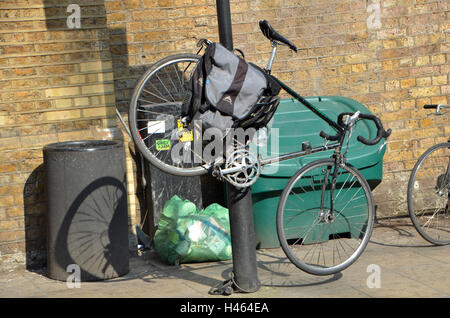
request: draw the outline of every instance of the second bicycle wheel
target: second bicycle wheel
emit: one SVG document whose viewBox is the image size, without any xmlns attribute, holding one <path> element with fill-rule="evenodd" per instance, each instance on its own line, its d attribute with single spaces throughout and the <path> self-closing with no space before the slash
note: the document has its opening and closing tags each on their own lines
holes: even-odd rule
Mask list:
<svg viewBox="0 0 450 318">
<path fill-rule="evenodd" d="M 186 87 L 200 58 L 197 54 L 178 54 L 166 58 L 152 65 L 140 79 L 132 95 L 129 112 L 129 124 L 132 137 L 138 149 L 147 160 L 160 169 L 171 174 L 183 176 L 194 176 L 206 173 L 208 168 L 201 157 L 202 151 L 202 143 L 194 141 L 201 137 L 201 133 L 197 134 L 195 129 L 190 131 L 181 127 L 179 121 L 181 117 L 181 106 L 187 94 Z M 197 144 L 199 149 L 194 149 Z"/>
<path fill-rule="evenodd" d="M 450 143 L 441 143 L 430 148 L 419 158 L 412 171 L 408 185 L 408 208 L 411 219 L 415 227 L 422 237 L 433 244 L 440 245 L 450 244 L 450 213 L 449 208 L 450 194 L 449 190 L 450 186 Z"/>
<path fill-rule="evenodd" d="M 287 257 L 299 268 L 311 274 L 318 275 L 330 275 L 340 272 L 355 262 L 365 248 L 371 235 L 374 221 L 374 206 L 371 191 L 365 178 L 354 168 L 350 166 L 335 166 L 334 159 L 324 159 L 312 162 L 302 168 L 292 177 L 283 191 L 280 200 L 277 213 L 277 232 L 281 246 Z M 331 196 L 331 186 L 334 169 L 338 168 L 335 189 Z"/>
</svg>

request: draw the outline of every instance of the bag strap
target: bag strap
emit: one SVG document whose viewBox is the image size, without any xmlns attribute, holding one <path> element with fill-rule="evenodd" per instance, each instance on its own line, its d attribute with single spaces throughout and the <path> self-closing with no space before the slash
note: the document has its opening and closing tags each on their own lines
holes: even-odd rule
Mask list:
<svg viewBox="0 0 450 318">
<path fill-rule="evenodd" d="M 239 93 L 243 86 L 246 76 L 248 69 L 248 64 L 243 59 L 239 58 L 239 62 L 237 68 L 235 76 L 230 86 L 217 103 L 216 108 L 222 112 L 229 115 L 233 115 L 235 101 Z"/>
</svg>

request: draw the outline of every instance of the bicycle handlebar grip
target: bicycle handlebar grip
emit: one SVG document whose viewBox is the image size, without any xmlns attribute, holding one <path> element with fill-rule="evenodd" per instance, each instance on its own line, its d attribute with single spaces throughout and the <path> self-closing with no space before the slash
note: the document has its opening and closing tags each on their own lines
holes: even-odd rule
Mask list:
<svg viewBox="0 0 450 318">
<path fill-rule="evenodd" d="M 330 141 L 334 141 L 339 140 L 339 135 L 331 136 L 324 132 L 325 131 L 320 131 L 319 135 L 323 138 L 328 140 Z"/>
<path fill-rule="evenodd" d="M 357 140 L 367 145 L 374 145 L 378 143 L 383 137 L 386 138 L 391 134 L 392 130 L 388 128 L 387 132 L 383 127 L 380 119 L 374 115 L 366 114 L 360 114 L 359 118 L 364 119 L 368 119 L 374 121 L 375 124 L 377 128 L 377 136 L 373 139 L 372 140 L 364 138 L 365 137 L 359 136 L 358 135 Z"/>
<path fill-rule="evenodd" d="M 438 105 L 436 104 L 427 104 L 422 107 L 425 109 L 437 109 Z"/>
</svg>

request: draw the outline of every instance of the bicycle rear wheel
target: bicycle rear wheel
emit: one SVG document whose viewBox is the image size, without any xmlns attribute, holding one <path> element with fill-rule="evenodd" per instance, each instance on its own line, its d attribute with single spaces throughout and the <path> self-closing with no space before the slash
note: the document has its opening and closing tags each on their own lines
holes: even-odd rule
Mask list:
<svg viewBox="0 0 450 318">
<path fill-rule="evenodd" d="M 311 274 L 318 275 L 328 275 L 340 272 L 356 261 L 366 247 L 372 232 L 374 219 L 374 206 L 371 192 L 368 183 L 358 170 L 350 166 L 336 166 L 334 159 L 324 159 L 312 162 L 302 168 L 292 177 L 283 191 L 280 199 L 277 214 L 277 232 L 282 249 L 291 262 L 301 269 Z M 332 196 L 331 191 L 332 176 L 335 169 L 338 169 L 335 189 Z M 331 213 L 331 201 L 334 213 Z"/>
<path fill-rule="evenodd" d="M 202 149 L 194 149 L 194 140 L 201 137 L 201 132 L 195 130 L 189 131 L 178 125 L 181 118 L 181 106 L 187 94 L 186 86 L 201 56 L 193 54 L 178 54 L 163 59 L 152 65 L 140 79 L 137 84 L 132 95 L 129 111 L 129 124 L 132 137 L 138 149 L 145 158 L 156 167 L 168 173 L 183 176 L 193 176 L 205 174 L 210 166 L 201 159 Z"/>
<path fill-rule="evenodd" d="M 437 245 L 444 245 L 450 243 L 450 218 L 449 203 L 450 199 L 449 195 L 450 181 L 450 143 L 441 143 L 430 148 L 419 158 L 412 171 L 408 185 L 408 190 L 407 197 L 409 214 L 414 225 L 421 236 L 426 240 Z"/>
</svg>

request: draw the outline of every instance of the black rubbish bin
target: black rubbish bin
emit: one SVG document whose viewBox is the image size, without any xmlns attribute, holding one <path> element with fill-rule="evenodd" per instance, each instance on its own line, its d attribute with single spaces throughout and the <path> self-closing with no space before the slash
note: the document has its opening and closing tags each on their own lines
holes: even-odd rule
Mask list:
<svg viewBox="0 0 450 318">
<path fill-rule="evenodd" d="M 80 273 L 79 281 L 88 281 L 103 280 L 118 277 L 128 273 L 129 269 L 127 195 L 125 153 L 121 142 L 98 140 L 74 141 L 50 144 L 44 147 L 44 162 L 46 174 L 46 190 L 48 206 L 47 221 L 48 225 L 47 258 L 47 273 L 49 278 L 66 281 L 71 276 Z"/>
</svg>

